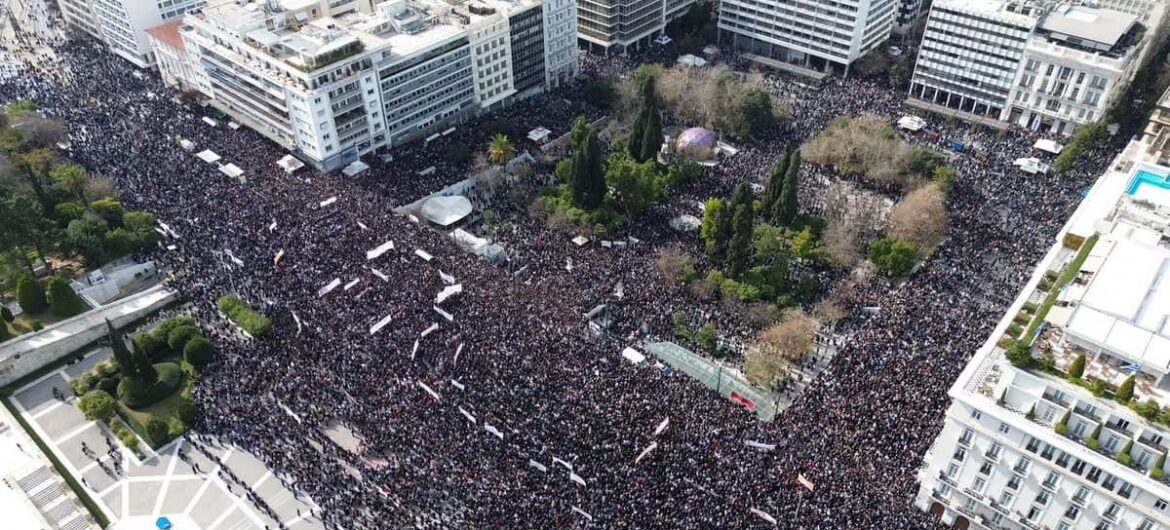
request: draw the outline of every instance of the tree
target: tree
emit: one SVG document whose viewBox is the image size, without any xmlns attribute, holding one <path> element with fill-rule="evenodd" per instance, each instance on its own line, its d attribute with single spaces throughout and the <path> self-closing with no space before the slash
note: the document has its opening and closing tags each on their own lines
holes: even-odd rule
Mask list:
<svg viewBox="0 0 1170 530">
<path fill-rule="evenodd" d="M 798 207 L 799 174 L 801 162 L 801 156 L 799 151 L 795 151 L 790 158 L 789 163 L 778 198 L 774 206 L 774 217 L 780 225 L 789 226 L 797 215 Z"/>
<path fill-rule="evenodd" d="M 895 89 L 902 90 L 908 87 L 911 74 L 909 66 L 902 60 L 898 60 L 889 68 L 889 82 Z"/>
<path fill-rule="evenodd" d="M 1124 380 L 1119 386 L 1115 396 L 1117 401 L 1123 404 L 1128 404 L 1133 397 L 1135 384 L 1135 378 L 1131 375 Z"/>
<path fill-rule="evenodd" d="M 107 330 L 107 339 L 110 343 L 112 351 L 112 356 L 117 363 L 120 371 L 124 378 L 134 380 L 139 380 L 140 376 L 137 365 L 130 351 L 126 346 L 121 334 L 115 329 L 110 321 L 106 318 Z"/>
<path fill-rule="evenodd" d="M 1132 449 L 1132 439 L 1127 439 L 1125 444 L 1116 456 L 1117 461 L 1123 465 L 1128 466 L 1131 464 L 1132 460 L 1130 453 Z"/>
<path fill-rule="evenodd" d="M 50 177 L 59 189 L 68 194 L 79 199 L 82 203 L 86 202 L 85 192 L 89 179 L 88 175 L 84 168 L 76 164 L 58 164 L 51 169 L 50 173 Z"/>
<path fill-rule="evenodd" d="M 583 116 L 578 116 L 575 121 L 570 136 L 570 144 L 573 151 L 575 152 L 583 149 L 584 143 L 592 128 Z"/>
<path fill-rule="evenodd" d="M 620 152 L 611 154 L 606 172 L 606 182 L 613 190 L 613 197 L 620 206 L 628 219 L 639 213 L 651 204 L 657 199 L 656 178 L 656 165 L 652 162 L 636 163 L 625 154 Z"/>
<path fill-rule="evenodd" d="M 1058 434 L 1062 436 L 1067 435 L 1068 431 L 1068 422 L 1070 415 L 1069 411 L 1065 411 L 1062 417 L 1058 420 L 1054 426 L 1054 431 Z"/>
<path fill-rule="evenodd" d="M 172 351 L 177 352 L 182 352 L 187 343 L 193 339 L 202 335 L 199 329 L 194 326 L 179 326 L 170 331 L 167 337 L 167 344 Z"/>
<path fill-rule="evenodd" d="M 49 281 L 47 292 L 50 311 L 55 315 L 62 317 L 70 317 L 81 313 L 86 310 L 86 305 L 71 287 L 67 281 L 59 277 L 55 277 Z"/>
<path fill-rule="evenodd" d="M 18 166 L 25 181 L 33 191 L 43 210 L 52 211 L 54 203 L 49 194 L 45 189 L 44 181 L 48 176 L 49 169 L 58 157 L 54 149 L 34 149 L 29 151 L 14 154 L 12 159 Z"/>
<path fill-rule="evenodd" d="M 574 162 L 575 178 L 582 179 L 583 201 L 577 205 L 589 211 L 601 205 L 607 191 L 602 160 L 602 150 L 596 131 L 591 130 L 587 136 L 581 154 Z"/>
<path fill-rule="evenodd" d="M 212 359 L 213 351 L 209 342 L 203 336 L 197 336 L 190 339 L 183 348 L 183 357 L 186 362 L 198 368 L 204 366 Z"/>
<path fill-rule="evenodd" d="M 822 247 L 818 242 L 810 226 L 806 226 L 792 237 L 790 245 L 793 255 L 804 260 L 814 260 L 819 258 L 823 251 Z"/>
<path fill-rule="evenodd" d="M 1164 478 L 1164 466 L 1166 458 L 1166 453 L 1162 452 L 1157 457 L 1150 470 L 1150 477 L 1155 480 L 1160 481 Z"/>
<path fill-rule="evenodd" d="M 48 305 L 45 292 L 40 282 L 30 276 L 22 276 L 17 284 L 17 298 L 20 305 L 25 313 L 37 313 L 46 309 Z"/>
<path fill-rule="evenodd" d="M 917 253 L 916 248 L 911 243 L 887 237 L 873 241 L 869 248 L 869 258 L 879 270 L 891 277 L 902 277 L 908 275 L 916 263 Z"/>
<path fill-rule="evenodd" d="M 1089 437 L 1085 439 L 1085 444 L 1089 449 L 1094 450 L 1098 449 L 1099 443 L 1099 438 L 1101 430 L 1101 424 L 1097 424 L 1093 431 L 1090 433 Z"/>
<path fill-rule="evenodd" d="M 754 252 L 758 261 L 767 264 L 782 260 L 786 257 L 788 250 L 783 229 L 767 224 L 759 224 L 754 228 L 753 241 Z"/>
<path fill-rule="evenodd" d="M 197 408 L 195 404 L 189 400 L 183 399 L 176 405 L 176 415 L 183 424 L 189 426 L 193 425 L 197 419 Z"/>
<path fill-rule="evenodd" d="M 728 250 L 734 227 L 733 222 L 736 206 L 734 202 L 727 203 L 719 210 L 715 225 L 714 240 L 714 253 L 712 257 L 717 263 L 721 263 L 727 259 Z"/>
<path fill-rule="evenodd" d="M 1079 354 L 1070 364 L 1067 373 L 1068 378 L 1072 380 L 1076 380 L 1081 378 L 1084 372 L 1086 364 L 1086 358 L 1084 354 Z"/>
<path fill-rule="evenodd" d="M 733 232 L 727 252 L 727 272 L 730 277 L 737 278 L 746 270 L 751 253 L 753 234 L 753 214 L 751 206 L 740 204 L 736 209 L 733 219 Z"/>
<path fill-rule="evenodd" d="M 41 257 L 45 257 L 45 241 L 50 240 L 50 234 L 53 229 L 53 223 L 43 216 L 41 207 L 37 202 L 22 194 L 12 193 L 5 197 L 0 194 L 0 224 L 3 228 L 0 232 L 0 250 L 11 250 L 18 255 L 29 272 L 33 273 L 33 262 L 28 256 L 28 250 L 33 247 Z"/>
<path fill-rule="evenodd" d="M 704 242 L 706 251 L 708 255 L 713 257 L 717 256 L 718 237 L 720 217 L 726 206 L 723 198 L 709 198 L 704 204 L 704 210 L 700 228 L 700 235 Z"/>
<path fill-rule="evenodd" d="M 637 158 L 639 162 L 657 161 L 657 155 L 661 148 L 664 141 L 660 113 L 656 107 L 651 109 L 650 113 L 648 117 L 640 147 L 641 149 L 640 154 Z"/>
<path fill-rule="evenodd" d="M 742 91 L 736 101 L 735 110 L 739 117 L 734 128 L 729 132 L 740 137 L 751 137 L 763 132 L 775 122 L 772 102 L 770 96 L 766 91 L 752 87 Z"/>
<path fill-rule="evenodd" d="M 695 333 L 694 338 L 695 343 L 699 345 L 702 349 L 711 354 L 716 354 L 718 347 L 718 337 L 716 328 L 712 323 L 707 322 Z"/>
<path fill-rule="evenodd" d="M 769 217 L 780 195 L 788 169 L 791 152 L 786 152 L 780 160 L 772 169 L 769 181 L 765 187 L 763 198 L 763 210 Z"/>
<path fill-rule="evenodd" d="M 108 258 L 105 235 L 109 228 L 108 222 L 91 212 L 87 212 L 82 218 L 70 222 L 66 228 L 63 240 L 66 246 L 70 249 L 81 253 L 87 262 L 92 265 L 104 262 Z"/>
<path fill-rule="evenodd" d="M 749 351 L 745 360 L 745 375 L 753 384 L 769 389 L 786 364 L 798 364 L 806 358 L 814 343 L 818 322 L 798 307 L 784 310 L 779 321 L 765 329 L 760 335 L 757 341 Z"/>
<path fill-rule="evenodd" d="M 915 190 L 904 197 L 894 207 L 890 213 L 888 235 L 892 238 L 912 244 L 924 255 L 930 254 L 945 237 L 947 225 L 947 214 L 945 202 L 945 195 L 937 184 L 931 183 Z"/>
<path fill-rule="evenodd" d="M 157 445 L 166 440 L 169 430 L 167 424 L 162 420 L 156 417 L 151 417 L 147 422 L 144 427 L 146 437 L 152 442 L 152 445 Z"/>
<path fill-rule="evenodd" d="M 10 323 L 14 321 L 15 317 L 11 310 L 6 306 L 0 306 L 0 320 L 6 323 Z"/>
<path fill-rule="evenodd" d="M 106 197 L 91 202 L 88 207 L 111 226 L 123 226 L 125 210 L 121 204 L 117 199 L 110 197 Z"/>
<path fill-rule="evenodd" d="M 655 80 L 655 75 L 648 70 L 640 71 L 641 77 L 639 88 L 640 96 L 640 107 L 631 130 L 627 144 L 627 148 L 632 157 L 640 162 L 645 160 L 641 159 L 643 152 L 643 142 L 646 137 L 646 131 L 650 123 L 651 116 L 657 113 L 654 88 Z"/>
<path fill-rule="evenodd" d="M 502 165 L 512 159 L 516 151 L 510 139 L 502 133 L 497 133 L 491 137 L 488 146 L 488 158 L 493 164 Z"/>
<path fill-rule="evenodd" d="M 102 390 L 92 390 L 81 397 L 78 402 L 78 406 L 87 420 L 92 421 L 108 421 L 113 415 L 116 403 L 116 400 L 108 393 Z"/>
</svg>

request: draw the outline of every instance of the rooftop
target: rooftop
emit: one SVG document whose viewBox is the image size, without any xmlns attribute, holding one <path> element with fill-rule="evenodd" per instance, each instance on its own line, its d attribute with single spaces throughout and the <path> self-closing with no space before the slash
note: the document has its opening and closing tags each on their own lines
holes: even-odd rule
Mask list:
<svg viewBox="0 0 1170 530">
<path fill-rule="evenodd" d="M 1122 38 L 1137 22 L 1136 16 L 1117 11 L 1079 6 L 1062 5 L 1053 10 L 1040 24 L 1040 28 L 1050 32 L 1095 42 L 1110 48 L 1117 44 Z"/>
<path fill-rule="evenodd" d="M 1044 3 L 1037 0 L 938 0 L 934 5 L 976 15 L 993 18 L 999 20 L 1027 26 L 1033 25 L 1043 12 L 1041 8 Z"/>
<path fill-rule="evenodd" d="M 185 47 L 179 33 L 179 29 L 183 22 L 181 18 L 179 18 L 145 30 L 149 35 L 158 41 L 178 50 L 183 50 Z"/>
</svg>

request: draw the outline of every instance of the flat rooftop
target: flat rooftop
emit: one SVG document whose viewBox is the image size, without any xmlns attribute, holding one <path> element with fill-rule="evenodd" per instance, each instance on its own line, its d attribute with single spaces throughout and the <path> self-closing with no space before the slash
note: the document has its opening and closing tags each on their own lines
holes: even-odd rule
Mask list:
<svg viewBox="0 0 1170 530">
<path fill-rule="evenodd" d="M 149 35 L 158 41 L 178 50 L 184 50 L 185 46 L 179 33 L 179 29 L 183 24 L 182 18 L 178 18 L 160 25 L 149 28 L 146 31 Z"/>
<path fill-rule="evenodd" d="M 1056 8 L 1041 22 L 1040 28 L 1053 33 L 1075 37 L 1084 40 L 1092 41 L 1110 47 L 1116 45 L 1121 39 L 1137 22 L 1138 18 L 1134 15 L 1106 9 L 1062 5 Z"/>
<path fill-rule="evenodd" d="M 933 5 L 959 11 L 1023 25 L 1033 25 L 1042 13 L 1038 8 L 1026 9 L 1020 9 L 1016 7 L 1022 5 L 1026 7 L 1041 5 L 1037 2 L 1014 0 L 938 0 Z"/>
</svg>

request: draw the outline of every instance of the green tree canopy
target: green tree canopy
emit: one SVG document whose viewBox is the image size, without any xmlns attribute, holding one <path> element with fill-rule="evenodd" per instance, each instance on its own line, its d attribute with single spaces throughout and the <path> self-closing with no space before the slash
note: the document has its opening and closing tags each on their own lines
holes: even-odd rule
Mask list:
<svg viewBox="0 0 1170 530">
<path fill-rule="evenodd" d="M 107 421 L 113 416 L 116 404 L 116 400 L 108 393 L 102 390 L 92 390 L 81 397 L 78 402 L 78 406 L 87 420 L 94 421 Z"/>
<path fill-rule="evenodd" d="M 627 217 L 631 218 L 655 202 L 659 194 L 656 188 L 656 165 L 652 162 L 637 163 L 624 153 L 615 153 L 609 157 L 606 173 L 606 181 L 609 187 L 613 188 L 613 196 Z"/>
<path fill-rule="evenodd" d="M 22 276 L 17 284 L 17 298 L 20 305 L 25 313 L 37 313 L 46 309 L 48 305 L 46 295 L 43 286 L 34 278 L 30 276 Z"/>
<path fill-rule="evenodd" d="M 493 164 L 502 165 L 512 159 L 516 151 L 510 139 L 502 133 L 496 133 L 490 140 L 488 146 L 488 158 Z"/>
<path fill-rule="evenodd" d="M 85 194 L 85 190 L 89 180 L 88 174 L 82 166 L 70 163 L 71 164 L 59 164 L 53 167 L 50 171 L 50 177 L 59 189 L 68 194 L 78 199 L 83 203 L 86 202 Z"/>
<path fill-rule="evenodd" d="M 85 311 L 87 307 L 65 279 L 59 277 L 55 277 L 48 282 L 47 294 L 48 298 L 50 311 L 55 315 L 62 317 L 70 317 L 81 313 Z"/>
<path fill-rule="evenodd" d="M 891 277 L 902 277 L 908 275 L 915 265 L 917 258 L 917 249 L 910 243 L 891 238 L 882 238 L 874 241 L 870 244 L 868 257 L 880 271 Z"/>
</svg>

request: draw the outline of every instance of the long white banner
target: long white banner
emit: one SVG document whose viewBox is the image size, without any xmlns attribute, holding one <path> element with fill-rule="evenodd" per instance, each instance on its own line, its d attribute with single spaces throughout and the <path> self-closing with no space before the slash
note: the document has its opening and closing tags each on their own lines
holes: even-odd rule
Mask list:
<svg viewBox="0 0 1170 530">
<path fill-rule="evenodd" d="M 388 241 L 371 250 L 367 251 L 367 260 L 371 260 L 375 259 L 379 257 L 388 251 L 394 249 L 393 241 Z"/>
</svg>

